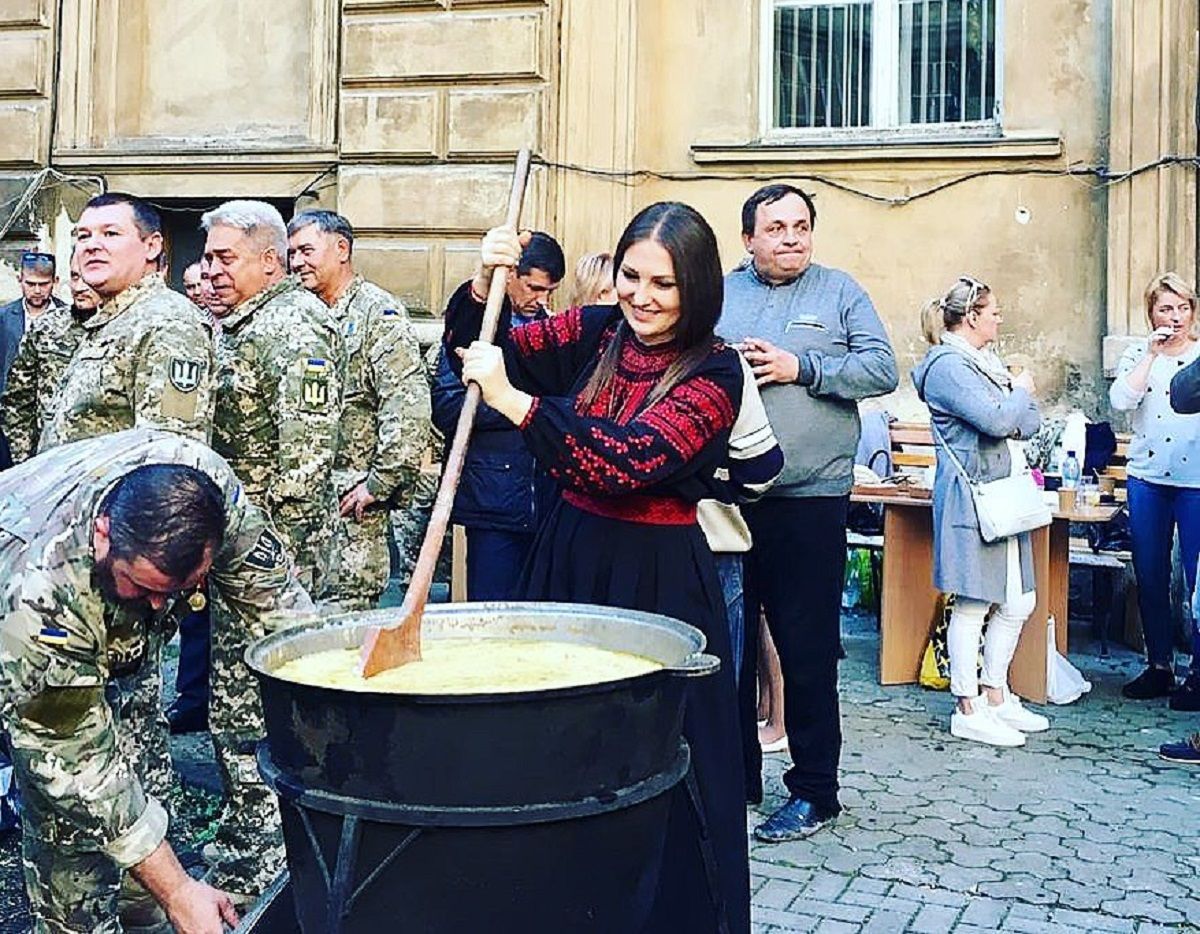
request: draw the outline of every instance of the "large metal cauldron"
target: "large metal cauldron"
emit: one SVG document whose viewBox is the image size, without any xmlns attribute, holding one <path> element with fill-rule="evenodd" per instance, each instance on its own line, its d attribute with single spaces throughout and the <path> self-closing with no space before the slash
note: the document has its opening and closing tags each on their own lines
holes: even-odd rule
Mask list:
<svg viewBox="0 0 1200 934">
<path fill-rule="evenodd" d="M 392 620 L 389 611 L 352 614 L 275 633 L 249 647 L 246 661 L 260 680 L 268 738 L 258 757 L 264 777 L 281 799 L 285 839 L 298 917 L 305 934 L 393 932 L 635 932 L 644 924 L 654 894 L 671 789 L 686 773 L 689 755 L 681 733 L 686 678 L 715 673 L 719 660 L 702 652 L 705 637 L 694 628 L 663 616 L 587 605 L 497 603 L 429 606 L 423 623 L 425 640 L 458 637 L 570 641 L 639 654 L 663 663 L 663 670 L 617 681 L 556 690 L 470 695 L 408 695 L 354 692 L 296 684 L 271 674 L 283 662 L 315 651 L 360 646 L 367 627 Z"/>
</svg>

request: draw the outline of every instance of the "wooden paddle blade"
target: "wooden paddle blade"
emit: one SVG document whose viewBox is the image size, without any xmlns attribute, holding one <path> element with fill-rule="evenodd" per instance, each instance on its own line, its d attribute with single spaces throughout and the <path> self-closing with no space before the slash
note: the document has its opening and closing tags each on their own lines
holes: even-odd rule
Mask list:
<svg viewBox="0 0 1200 934">
<path fill-rule="evenodd" d="M 386 670 L 415 661 L 421 661 L 420 628 L 420 615 L 406 617 L 399 625 L 391 627 L 373 627 L 368 632 L 360 653 L 358 668 L 360 676 L 367 678 Z"/>
</svg>

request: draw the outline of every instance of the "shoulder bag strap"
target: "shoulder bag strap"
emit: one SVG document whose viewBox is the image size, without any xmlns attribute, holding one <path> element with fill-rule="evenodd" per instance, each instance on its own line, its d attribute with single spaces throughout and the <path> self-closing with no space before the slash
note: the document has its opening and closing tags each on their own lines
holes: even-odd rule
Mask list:
<svg viewBox="0 0 1200 934">
<path fill-rule="evenodd" d="M 931 433 L 934 439 L 947 454 L 957 469 L 968 483 L 970 486 L 975 486 L 980 482 L 971 476 L 938 429 L 932 417 L 934 410 L 930 409 L 931 417 L 930 423 Z"/>
</svg>

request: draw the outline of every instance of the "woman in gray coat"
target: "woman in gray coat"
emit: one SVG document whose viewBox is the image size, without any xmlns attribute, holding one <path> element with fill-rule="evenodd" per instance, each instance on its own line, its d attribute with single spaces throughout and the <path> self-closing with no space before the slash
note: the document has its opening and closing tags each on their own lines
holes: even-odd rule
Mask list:
<svg viewBox="0 0 1200 934">
<path fill-rule="evenodd" d="M 948 632 L 951 684 L 957 705 L 951 719 L 951 734 L 1001 747 L 1023 745 L 1026 733 L 1048 729 L 1046 718 L 1028 711 L 1008 689 L 1008 671 L 1022 627 L 1035 608 L 1032 548 L 1028 532 L 990 543 L 983 541 L 967 477 L 984 483 L 1010 475 L 1013 464 L 1008 438 L 1029 438 L 1041 423 L 1029 371 L 1012 378 L 994 348 L 1002 318 L 996 300 L 985 284 L 964 276 L 941 298 L 927 305 L 923 313 L 924 335 L 933 346 L 912 375 L 920 398 L 929 406 L 938 457 L 933 495 L 934 560 L 933 583 L 940 591 L 956 595 Z M 984 618 L 988 619 L 982 676 L 976 670 Z"/>
</svg>

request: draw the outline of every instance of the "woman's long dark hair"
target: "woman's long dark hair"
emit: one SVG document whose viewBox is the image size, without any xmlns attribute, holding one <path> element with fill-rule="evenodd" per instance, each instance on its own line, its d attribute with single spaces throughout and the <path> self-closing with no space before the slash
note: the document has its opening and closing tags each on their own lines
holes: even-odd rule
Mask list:
<svg viewBox="0 0 1200 934">
<path fill-rule="evenodd" d="M 614 251 L 614 271 L 618 278 L 626 252 L 637 243 L 650 239 L 662 246 L 672 258 L 681 311 L 674 337 L 679 354 L 649 394 L 641 409 L 647 408 L 663 398 L 710 354 L 712 349 L 715 329 L 723 304 L 723 278 L 716 238 L 709 224 L 694 208 L 679 202 L 659 202 L 646 207 L 634 217 L 624 231 Z M 593 403 L 615 376 L 623 345 L 632 332 L 623 319 L 581 394 L 584 404 Z"/>
</svg>

